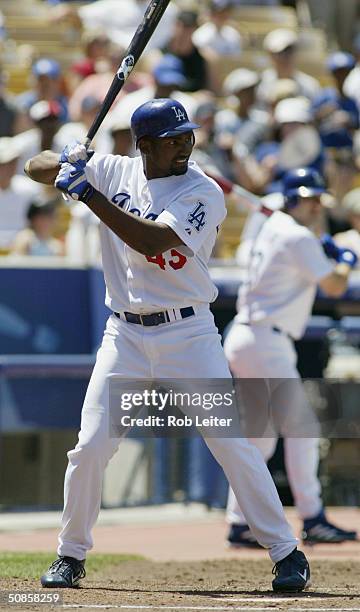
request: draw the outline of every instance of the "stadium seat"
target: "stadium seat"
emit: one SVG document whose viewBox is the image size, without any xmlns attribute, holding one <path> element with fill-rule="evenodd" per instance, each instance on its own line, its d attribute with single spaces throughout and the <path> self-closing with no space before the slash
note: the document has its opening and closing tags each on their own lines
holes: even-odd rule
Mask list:
<svg viewBox="0 0 360 612">
<path fill-rule="evenodd" d="M 233 18 L 239 21 L 254 24 L 270 24 L 271 27 L 296 28 L 298 24 L 296 11 L 290 7 L 272 6 L 274 7 L 262 6 L 239 6 L 234 9 Z"/>
</svg>

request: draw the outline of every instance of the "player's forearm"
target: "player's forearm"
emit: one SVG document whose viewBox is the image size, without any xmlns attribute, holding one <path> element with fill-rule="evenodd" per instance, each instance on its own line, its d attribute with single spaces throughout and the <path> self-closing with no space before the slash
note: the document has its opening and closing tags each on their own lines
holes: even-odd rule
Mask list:
<svg viewBox="0 0 360 612">
<path fill-rule="evenodd" d="M 152 257 L 162 253 L 172 248 L 179 246 L 182 242 L 172 229 L 164 224 L 156 223 L 154 221 L 143 219 L 133 214 L 124 211 L 112 204 L 99 192 L 95 190 L 87 205 L 105 225 L 111 229 L 116 235 L 133 249 L 146 256 Z"/>
<path fill-rule="evenodd" d="M 24 170 L 27 175 L 33 180 L 40 183 L 53 185 L 56 177 L 60 169 L 59 159 L 59 155 L 49 150 L 40 153 L 27 161 Z"/>
<path fill-rule="evenodd" d="M 349 276 L 351 271 L 351 267 L 345 263 L 340 263 L 335 266 L 333 271 L 319 283 L 321 289 L 324 293 L 330 297 L 336 298 L 341 297 L 347 288 Z"/>
</svg>

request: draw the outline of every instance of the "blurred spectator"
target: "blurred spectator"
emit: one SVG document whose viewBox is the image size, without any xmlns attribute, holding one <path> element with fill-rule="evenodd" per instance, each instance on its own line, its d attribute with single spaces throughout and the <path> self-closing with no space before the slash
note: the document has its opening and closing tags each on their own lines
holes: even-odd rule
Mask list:
<svg viewBox="0 0 360 612">
<path fill-rule="evenodd" d="M 243 68 L 239 68 L 231 72 L 226 78 L 223 84 L 223 91 L 226 96 L 230 96 L 229 103 L 225 108 L 217 113 L 216 118 L 216 129 L 222 141 L 227 141 L 229 148 L 240 148 L 242 152 L 252 153 L 257 145 L 268 135 L 269 118 L 269 114 L 255 106 L 256 98 L 256 89 L 259 83 L 259 75 L 254 71 Z M 230 107 L 231 103 L 233 103 L 233 108 Z"/>
<path fill-rule="evenodd" d="M 174 55 L 170 54 L 164 54 L 157 64 L 153 67 L 152 74 L 155 86 L 154 97 L 161 98 L 170 97 L 175 90 L 182 90 L 186 85 L 185 67 L 183 61 Z"/>
<path fill-rule="evenodd" d="M 67 19 L 80 28 L 89 29 L 93 29 L 101 27 L 107 34 L 112 42 L 121 46 L 127 48 L 137 28 L 140 23 L 148 5 L 148 0 L 97 0 L 96 2 L 83 4 L 79 7 L 61 5 L 54 8 L 53 19 L 62 22 Z M 156 29 L 147 46 L 147 51 L 160 48 L 167 42 L 174 20 L 177 10 L 173 3 L 170 3 L 166 10 L 162 19 L 160 27 Z"/>
<path fill-rule="evenodd" d="M 300 96 L 299 87 L 297 83 L 292 79 L 280 79 L 275 82 L 273 88 L 268 92 L 267 99 L 267 105 L 272 116 L 277 105 L 280 101 L 288 98 L 292 98 Z"/>
<path fill-rule="evenodd" d="M 20 155 L 20 150 L 15 138 L 8 137 L 4 137 L 0 139 L 0 252 L 6 252 L 10 247 L 17 233 L 25 227 L 26 223 L 26 212 L 31 202 L 39 197 L 41 193 L 41 186 L 25 176 L 16 174 L 17 161 Z"/>
<path fill-rule="evenodd" d="M 353 51 L 355 55 L 357 63 L 345 80 L 343 91 L 349 97 L 354 99 L 357 103 L 359 110 L 360 108 L 360 32 L 355 38 L 353 42 Z"/>
<path fill-rule="evenodd" d="M 70 209 L 71 218 L 68 231 L 65 240 L 65 250 L 67 258 L 79 265 L 92 264 L 99 265 L 101 262 L 101 250 L 99 232 L 99 219 L 83 202 L 75 202 Z"/>
<path fill-rule="evenodd" d="M 314 99 L 313 108 L 315 118 L 319 126 L 319 130 L 324 146 L 335 150 L 335 157 L 344 152 L 347 162 L 351 160 L 353 143 L 353 131 L 359 128 L 359 111 L 355 101 L 344 93 L 344 83 L 347 77 L 355 65 L 355 59 L 351 54 L 342 52 L 336 52 L 330 56 L 327 63 L 327 67 L 333 76 L 334 86 L 325 89 Z"/>
<path fill-rule="evenodd" d="M 229 179 L 233 179 L 229 155 L 230 155 L 230 147 L 222 145 L 217 137 L 215 123 L 218 110 L 214 96 L 209 94 L 198 106 L 194 115 L 194 122 L 201 126 L 196 132 L 195 137 L 195 147 L 192 154 L 192 158 L 206 171 L 206 168 L 211 168 Z"/>
<path fill-rule="evenodd" d="M 40 58 L 32 65 L 32 75 L 35 80 L 34 87 L 30 90 L 18 95 L 16 101 L 19 109 L 24 115 L 24 129 L 31 128 L 31 121 L 28 116 L 28 112 L 33 105 L 37 102 L 43 100 L 51 102 L 56 101 L 60 108 L 60 114 L 59 119 L 62 123 L 68 120 L 68 103 L 67 98 L 64 94 L 64 82 L 60 66 L 58 62 L 49 58 Z M 26 117 L 29 118 L 26 125 Z"/>
<path fill-rule="evenodd" d="M 91 97 L 95 98 L 101 103 L 105 97 L 108 90 L 113 80 L 125 51 L 123 48 L 112 44 L 110 51 L 110 60 L 101 66 L 102 71 L 84 78 L 72 94 L 69 101 L 69 113 L 72 121 L 79 121 L 81 113 L 81 105 L 84 98 Z M 126 81 L 117 99 L 118 101 L 128 93 L 136 90 L 143 86 L 148 80 L 147 75 L 136 70 L 132 73 Z"/>
<path fill-rule="evenodd" d="M 248 155 L 245 150 L 243 157 L 238 150 L 234 156 L 234 165 L 237 181 L 250 191 L 260 194 L 278 192 L 282 191 L 282 179 L 285 173 L 290 169 L 302 166 L 311 167 L 323 174 L 325 158 L 320 138 L 312 124 L 313 118 L 309 99 L 302 97 L 284 99 L 278 103 L 275 109 L 274 116 L 276 131 L 275 140 L 264 142 L 257 147 L 253 155 Z"/>
<path fill-rule="evenodd" d="M 313 108 L 318 125 L 321 138 L 326 149 L 328 160 L 327 171 L 330 181 L 329 187 L 340 202 L 343 197 L 353 186 L 356 171 L 353 150 L 353 142 L 354 132 L 360 127 L 360 119 L 359 110 L 355 101 L 344 94 L 344 82 L 355 65 L 355 59 L 350 53 L 336 52 L 329 57 L 327 66 L 333 77 L 334 87 L 325 89 L 314 101 Z M 339 213 L 341 218 L 341 208 L 332 212 L 333 216 Z"/>
<path fill-rule="evenodd" d="M 112 153 L 115 155 L 119 155 L 133 157 L 138 154 L 135 148 L 130 127 L 131 114 L 126 115 L 124 112 L 123 116 L 115 118 L 109 126 L 111 137 L 113 142 Z"/>
<path fill-rule="evenodd" d="M 183 10 L 177 15 L 171 36 L 167 44 L 162 49 L 163 54 L 172 54 L 182 60 L 184 72 L 187 82 L 182 88 L 183 91 L 193 92 L 204 89 L 209 89 L 209 72 L 207 62 L 193 41 L 193 35 L 198 26 L 198 15 L 195 11 Z"/>
<path fill-rule="evenodd" d="M 7 93 L 6 90 L 7 76 L 4 70 L 0 68 L 0 137 L 9 136 L 13 136 L 16 130 L 16 126 L 18 113 L 17 107 L 14 98 Z"/>
<path fill-rule="evenodd" d="M 342 202 L 342 207 L 347 217 L 347 219 L 350 224 L 352 229 L 335 235 L 334 238 L 335 242 L 342 248 L 350 248 L 356 253 L 360 262 L 360 188 L 356 188 L 349 192 L 344 198 Z"/>
<path fill-rule="evenodd" d="M 356 30 L 357 20 L 359 13 L 359 0 L 328 0 L 324 1 L 314 0 L 307 0 L 310 11 L 312 21 L 315 26 L 325 30 L 330 47 L 334 47 L 338 46 L 343 49 L 351 50 L 351 44 Z"/>
<path fill-rule="evenodd" d="M 43 150 L 52 149 L 54 137 L 61 124 L 62 109 L 58 102 L 55 100 L 48 101 L 46 100 L 42 100 L 37 102 L 30 108 L 29 115 L 38 130 L 39 140 L 39 151 Z"/>
<path fill-rule="evenodd" d="M 242 43 L 240 34 L 233 26 L 228 23 L 231 18 L 231 10 L 233 6 L 233 0 L 210 0 L 209 13 L 204 23 L 193 33 L 193 41 L 197 48 L 209 54 L 214 54 L 218 56 L 235 55 L 240 55 L 242 50 Z"/>
<path fill-rule="evenodd" d="M 38 201 L 34 201 L 30 205 L 27 212 L 28 227 L 22 230 L 17 234 L 10 250 L 10 254 L 36 256 L 51 256 L 64 254 L 64 248 L 62 242 L 53 237 L 56 221 L 56 204 L 53 202 L 42 203 Z"/>
<path fill-rule="evenodd" d="M 299 95 L 304 96 L 311 100 L 320 92 L 320 86 L 318 81 L 313 77 L 298 70 L 296 66 L 297 53 L 297 49 L 299 41 L 296 32 L 286 29 L 277 29 L 270 32 L 264 39 L 264 48 L 270 55 L 272 61 L 273 67 L 268 69 L 263 72 L 260 85 L 258 89 L 258 98 L 261 103 L 266 104 L 269 94 L 278 79 L 289 79 L 293 80 L 297 83 L 299 90 Z"/>
<path fill-rule="evenodd" d="M 84 142 L 88 131 L 92 124 L 101 106 L 101 102 L 96 97 L 88 96 L 82 100 L 79 121 L 66 123 L 58 130 L 54 137 L 52 150 L 60 153 L 66 145 L 73 141 Z M 104 150 L 104 146 L 100 144 L 103 138 L 104 129 L 101 125 L 96 135 L 92 144 L 98 152 L 109 152 Z"/>
<path fill-rule="evenodd" d="M 21 154 L 18 161 L 17 172 L 22 175 L 25 163 L 30 158 L 44 150 L 51 149 L 53 146 L 54 137 L 60 126 L 61 107 L 56 100 L 49 101 L 45 100 L 41 100 L 32 105 L 29 111 L 29 116 L 34 126 L 30 129 L 20 133 L 14 137 Z"/>
<path fill-rule="evenodd" d="M 83 33 L 81 41 L 84 55 L 83 58 L 76 60 L 70 67 L 67 77 L 67 81 L 71 94 L 83 79 L 95 73 L 99 72 L 99 65 L 105 61 L 111 62 L 111 47 L 109 38 L 103 30 L 99 28 L 95 30 L 88 30 Z"/>
</svg>

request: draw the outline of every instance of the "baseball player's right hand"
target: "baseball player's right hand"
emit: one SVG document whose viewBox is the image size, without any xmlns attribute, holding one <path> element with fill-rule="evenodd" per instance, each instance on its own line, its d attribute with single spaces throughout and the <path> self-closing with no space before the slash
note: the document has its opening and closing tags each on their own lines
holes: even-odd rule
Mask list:
<svg viewBox="0 0 360 612">
<path fill-rule="evenodd" d="M 75 141 L 65 146 L 61 153 L 59 158 L 60 164 L 67 163 L 74 163 L 81 160 L 86 163 L 93 155 L 96 151 L 86 149 L 85 145 L 79 142 Z"/>
<path fill-rule="evenodd" d="M 90 183 L 88 183 L 84 169 L 86 164 L 85 160 L 80 160 L 72 164 L 68 163 L 62 164 L 61 168 L 55 180 L 55 187 L 62 191 L 64 193 L 69 195 L 72 199 L 77 201 L 88 202 L 94 191 L 94 189 Z"/>
</svg>

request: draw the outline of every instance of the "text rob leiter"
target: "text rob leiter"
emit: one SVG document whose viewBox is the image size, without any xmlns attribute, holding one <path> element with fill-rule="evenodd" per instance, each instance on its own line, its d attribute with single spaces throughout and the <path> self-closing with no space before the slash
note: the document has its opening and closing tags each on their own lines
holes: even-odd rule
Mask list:
<svg viewBox="0 0 360 612">
<path fill-rule="evenodd" d="M 204 417 L 197 415 L 193 417 L 185 415 L 180 417 L 175 415 L 159 416 L 152 415 L 142 418 L 131 417 L 130 415 L 123 415 L 121 418 L 121 425 L 124 427 L 131 427 L 135 426 L 140 427 L 182 427 L 218 427 L 230 427 L 232 423 L 233 418 L 224 418 L 216 416 L 208 416 Z"/>
</svg>

